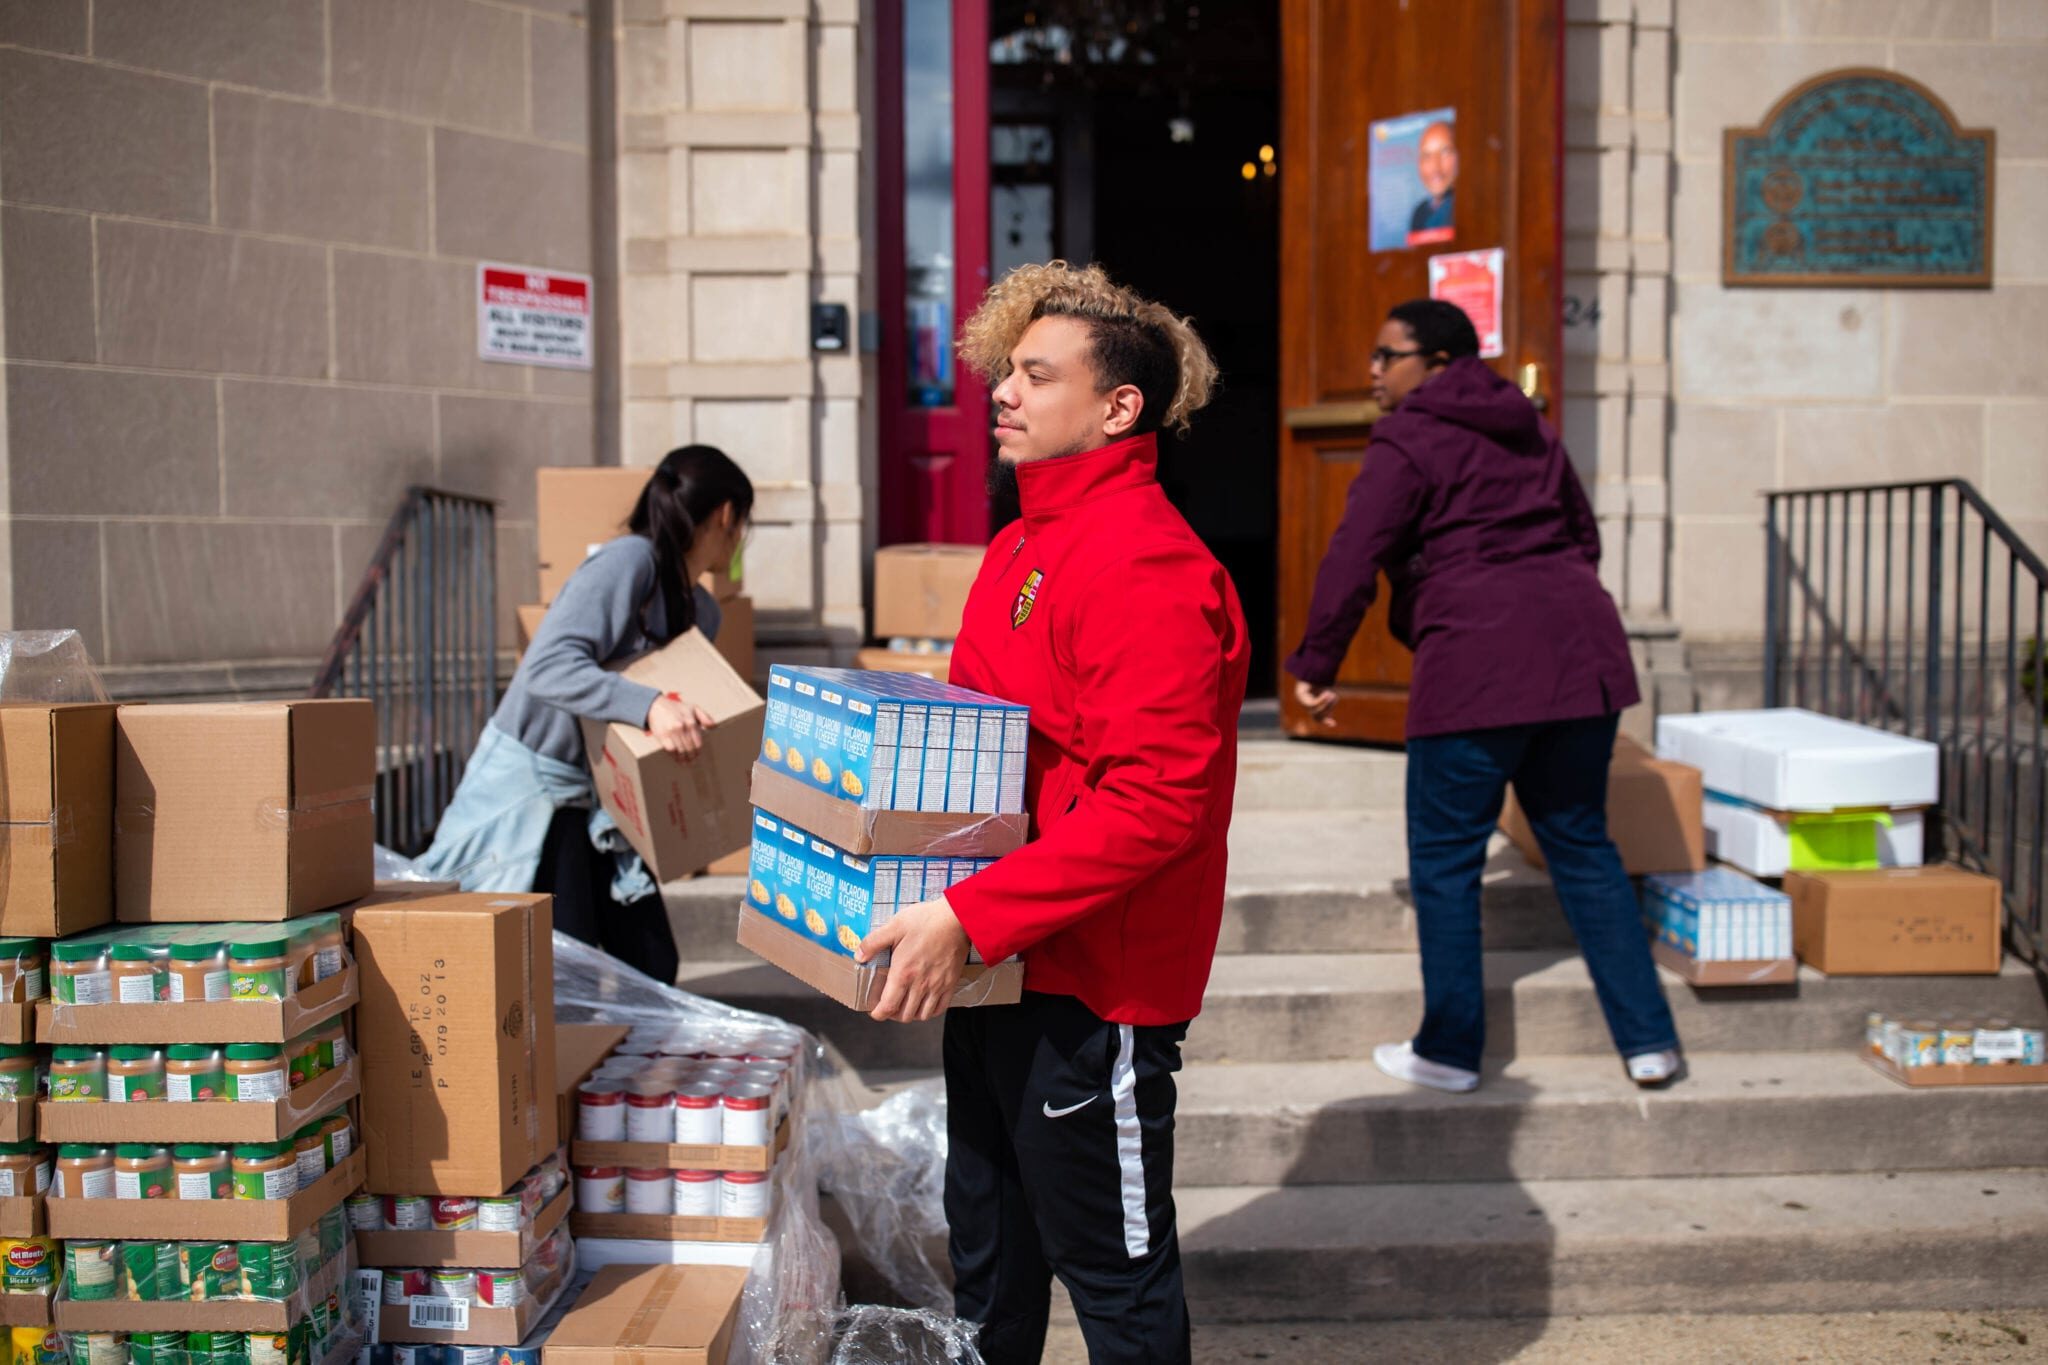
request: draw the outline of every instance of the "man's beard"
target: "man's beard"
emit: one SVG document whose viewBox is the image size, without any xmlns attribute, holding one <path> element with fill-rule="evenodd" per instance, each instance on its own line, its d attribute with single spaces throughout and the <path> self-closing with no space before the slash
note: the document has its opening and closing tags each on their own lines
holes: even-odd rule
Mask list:
<svg viewBox="0 0 2048 1365">
<path fill-rule="evenodd" d="M 998 528 L 1021 518 L 1021 504 L 1016 464 L 997 455 L 990 459 L 985 475 L 985 488 L 990 500 L 991 525 Z"/>
</svg>

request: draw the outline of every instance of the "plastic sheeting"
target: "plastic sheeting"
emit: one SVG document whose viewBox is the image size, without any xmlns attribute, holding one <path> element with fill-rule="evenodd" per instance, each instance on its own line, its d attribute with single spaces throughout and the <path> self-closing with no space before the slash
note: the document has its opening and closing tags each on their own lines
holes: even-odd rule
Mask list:
<svg viewBox="0 0 2048 1365">
<path fill-rule="evenodd" d="M 73 630 L 0 632 L 0 701 L 48 703 L 83 702 L 105 702 L 109 700 L 98 673 L 78 632 Z"/>
</svg>

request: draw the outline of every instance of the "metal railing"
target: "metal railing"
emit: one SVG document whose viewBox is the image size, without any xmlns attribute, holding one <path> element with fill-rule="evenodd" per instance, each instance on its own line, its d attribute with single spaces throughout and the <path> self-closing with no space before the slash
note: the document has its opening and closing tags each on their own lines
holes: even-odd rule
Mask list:
<svg viewBox="0 0 2048 1365">
<path fill-rule="evenodd" d="M 2048 642 L 2048 566 L 1966 480 L 1951 480 L 1784 491 L 1767 494 L 1765 697 L 1768 705 L 1797 705 L 1933 741 L 1941 748 L 1941 806 L 1930 830 L 1929 859 L 1939 852 L 2000 879 L 2004 889 L 2009 941 L 2016 953 L 2044 968 L 2044 854 L 2048 854 L 2048 766 L 2044 766 L 2044 642 Z"/>
<path fill-rule="evenodd" d="M 425 850 L 496 700 L 495 503 L 415 485 L 394 514 L 330 645 L 311 692 L 314 697 L 362 697 L 374 701 L 377 719 L 378 759 L 374 804 L 378 842 L 410 857 Z"/>
</svg>

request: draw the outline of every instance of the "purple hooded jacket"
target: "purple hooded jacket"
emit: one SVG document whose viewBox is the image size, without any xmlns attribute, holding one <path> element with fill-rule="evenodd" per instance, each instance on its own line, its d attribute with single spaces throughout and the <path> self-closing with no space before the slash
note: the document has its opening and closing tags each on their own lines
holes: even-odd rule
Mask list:
<svg viewBox="0 0 2048 1365">
<path fill-rule="evenodd" d="M 1329 685 L 1376 593 L 1376 576 L 1384 570 L 1393 586 L 1392 633 L 1416 653 L 1406 725 L 1410 737 L 1594 716 L 1622 710 L 1640 698 L 1620 614 L 1596 575 L 1601 546 L 1592 511 L 1562 443 L 1525 396 L 1476 358 L 1454 361 L 1375 425 L 1363 469 L 1349 489 L 1346 510 L 1318 572 L 1305 638 L 1284 666 L 1295 679 Z"/>
</svg>

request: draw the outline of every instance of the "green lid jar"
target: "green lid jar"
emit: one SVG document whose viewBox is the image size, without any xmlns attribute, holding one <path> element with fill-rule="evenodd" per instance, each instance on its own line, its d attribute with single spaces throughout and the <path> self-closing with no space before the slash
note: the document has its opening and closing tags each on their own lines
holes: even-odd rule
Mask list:
<svg viewBox="0 0 2048 1365">
<path fill-rule="evenodd" d="M 169 997 L 163 954 L 141 943 L 123 942 L 114 944 L 109 953 L 109 967 L 115 1004 L 154 1004 Z"/>
<path fill-rule="evenodd" d="M 167 1050 L 165 1096 L 173 1102 L 210 1102 L 227 1099 L 225 1062 L 221 1048 L 211 1044 L 177 1044 Z"/>
<path fill-rule="evenodd" d="M 97 1102 L 106 1100 L 107 1070 L 106 1056 L 99 1049 L 79 1046 L 63 1046 L 53 1049 L 50 1071 L 50 1097 L 53 1101 L 72 1102 Z"/>
<path fill-rule="evenodd" d="M 169 1147 L 146 1143 L 122 1143 L 115 1148 L 116 1199 L 164 1200 L 175 1197 L 175 1183 Z"/>
<path fill-rule="evenodd" d="M 146 1102 L 164 1100 L 166 1075 L 164 1054 L 161 1048 L 141 1045 L 120 1045 L 110 1049 L 107 1066 L 108 1099 L 115 1102 Z"/>
<path fill-rule="evenodd" d="M 289 1200 L 300 1188 L 297 1156 L 293 1142 L 238 1144 L 234 1149 L 232 1162 L 234 1195 L 237 1200 Z"/>
<path fill-rule="evenodd" d="M 39 1094 L 41 1070 L 36 1047 L 32 1045 L 0 1044 L 0 1101 L 33 1100 Z"/>
<path fill-rule="evenodd" d="M 260 1003 L 282 1001 L 290 992 L 289 941 L 286 937 L 233 942 L 229 944 L 230 993 L 233 1000 Z"/>
<path fill-rule="evenodd" d="M 176 943 L 171 946 L 168 967 L 170 999 L 176 1002 L 189 1003 L 224 1001 L 230 998 L 230 976 L 225 944 L 218 940 Z"/>
<path fill-rule="evenodd" d="M 52 945 L 52 993 L 60 1004 L 104 1004 L 113 1001 L 113 990 L 105 942 L 93 940 L 58 941 Z"/>
<path fill-rule="evenodd" d="M 173 1166 L 180 1200 L 223 1200 L 234 1198 L 230 1155 L 225 1145 L 202 1144 L 179 1144 L 173 1150 Z"/>
<path fill-rule="evenodd" d="M 44 940 L 29 938 L 0 938 L 0 1000 L 9 1003 L 23 1003 L 43 998 L 47 995 L 47 947 Z"/>
<path fill-rule="evenodd" d="M 272 1044 L 236 1043 L 225 1048 L 226 1095 L 230 1101 L 269 1102 L 285 1097 L 289 1090 L 287 1066 L 282 1048 Z"/>
</svg>

